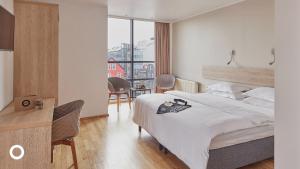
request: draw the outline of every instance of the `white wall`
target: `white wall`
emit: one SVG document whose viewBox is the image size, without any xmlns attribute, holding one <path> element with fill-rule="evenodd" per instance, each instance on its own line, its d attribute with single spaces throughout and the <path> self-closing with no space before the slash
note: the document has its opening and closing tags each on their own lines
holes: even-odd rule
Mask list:
<svg viewBox="0 0 300 169">
<path fill-rule="evenodd" d="M 58 99 L 59 105 L 78 99 L 83 99 L 85 103 L 81 116 L 82 117 L 96 116 L 100 115 L 107 114 L 108 103 L 107 80 L 107 62 L 106 58 L 107 52 L 107 19 L 108 15 L 106 2 L 98 1 L 74 0 L 33 0 L 33 1 L 58 4 L 59 6 L 59 89 L 59 97 Z"/>
<path fill-rule="evenodd" d="M 8 104 L 13 100 L 13 52 L 5 51 L 0 51 L 0 110 L 1 110 Z M 10 12 L 12 13 L 14 12 L 13 7 L 13 0 L 0 0 L 0 5 L 2 6 Z"/>
<path fill-rule="evenodd" d="M 103 114 L 107 114 L 108 95 L 107 90 L 107 63 L 106 59 L 107 45 L 107 7 L 96 4 L 71 1 L 72 0 L 66 1 L 66 0 L 59 3 L 60 20 L 59 25 L 59 105 L 76 99 L 83 99 L 85 102 L 84 108 L 82 112 L 82 117 L 95 116 Z"/>
<path fill-rule="evenodd" d="M 300 89 L 300 75 L 299 77 L 300 69 L 300 20 L 294 18 L 299 18 L 300 14 L 300 0 L 276 0 L 276 46 L 277 52 L 276 75 L 275 77 L 276 81 L 276 108 L 275 117 L 276 121 L 275 130 L 275 169 L 300 169 L 300 109 L 299 103 Z"/>
<path fill-rule="evenodd" d="M 202 65 L 217 65 L 226 66 L 226 64 L 230 58 L 230 53 L 232 49 L 235 49 L 237 54 L 236 59 L 238 65 L 243 66 L 272 68 L 268 64 L 272 59 L 271 50 L 274 46 L 274 0 L 248 0 L 238 4 L 195 17 L 190 19 L 175 23 L 173 23 L 172 38 L 172 54 L 173 66 L 172 70 L 174 74 L 185 79 L 194 80 L 203 83 L 204 79 L 202 77 Z"/>
</svg>

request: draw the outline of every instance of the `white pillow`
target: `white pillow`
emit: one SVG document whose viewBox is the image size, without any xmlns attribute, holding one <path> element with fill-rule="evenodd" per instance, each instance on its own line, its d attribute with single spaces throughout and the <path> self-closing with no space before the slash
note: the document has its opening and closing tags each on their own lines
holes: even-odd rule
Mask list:
<svg viewBox="0 0 300 169">
<path fill-rule="evenodd" d="M 230 93 L 243 92 L 249 91 L 251 88 L 244 86 L 243 86 L 236 84 L 224 82 L 220 82 L 222 83 L 218 83 L 210 85 L 207 87 L 208 91 L 217 91 Z"/>
<path fill-rule="evenodd" d="M 256 106 L 270 109 L 274 109 L 275 104 L 274 103 L 274 102 L 258 98 L 254 97 L 249 97 L 245 99 L 242 102 Z"/>
<path fill-rule="evenodd" d="M 237 100 L 241 100 L 247 97 L 248 96 L 243 95 L 243 92 L 234 92 L 236 93 L 229 92 L 213 91 L 208 91 L 207 93 L 214 95 L 223 97 L 232 99 Z"/>
<path fill-rule="evenodd" d="M 274 100 L 275 93 L 274 88 L 266 87 L 260 87 L 249 91 L 243 94 L 249 97 L 255 97 L 257 98 L 266 100 L 274 102 L 275 98 Z"/>
</svg>

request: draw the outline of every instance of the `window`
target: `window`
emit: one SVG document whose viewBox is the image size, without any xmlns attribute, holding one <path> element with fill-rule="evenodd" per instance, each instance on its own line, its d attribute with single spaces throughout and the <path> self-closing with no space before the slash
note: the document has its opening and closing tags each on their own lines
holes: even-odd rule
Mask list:
<svg viewBox="0 0 300 169">
<path fill-rule="evenodd" d="M 111 70 L 116 70 L 116 64 L 114 63 L 112 64 L 111 65 Z"/>
<path fill-rule="evenodd" d="M 109 18 L 108 21 L 108 53 L 107 57 L 108 63 L 108 73 L 110 77 L 121 77 L 129 79 L 131 79 L 131 65 L 129 64 L 131 60 L 131 47 L 130 43 L 131 41 L 131 37 L 130 33 L 131 31 L 130 26 L 131 28 L 131 24 L 130 20 L 119 19 L 113 18 Z"/>
<path fill-rule="evenodd" d="M 134 88 L 138 83 L 138 85 L 142 84 L 149 88 L 154 88 L 155 68 L 154 40 L 154 22 L 142 21 L 131 20 L 112 18 L 108 18 L 108 54 L 107 58 L 108 62 L 108 75 L 111 77 L 121 77 L 125 78 L 130 81 Z"/>
</svg>

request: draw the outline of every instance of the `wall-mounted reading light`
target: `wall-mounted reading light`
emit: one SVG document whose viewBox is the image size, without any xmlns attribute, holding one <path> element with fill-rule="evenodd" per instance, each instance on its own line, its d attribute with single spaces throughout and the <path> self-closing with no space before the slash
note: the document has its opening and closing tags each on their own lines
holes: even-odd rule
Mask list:
<svg viewBox="0 0 300 169">
<path fill-rule="evenodd" d="M 231 52 L 231 57 L 229 62 L 227 62 L 227 65 L 230 65 L 234 60 L 235 54 L 236 56 L 236 52 L 237 51 L 233 50 Z"/>
<path fill-rule="evenodd" d="M 275 53 L 275 49 L 273 47 L 271 50 L 271 53 L 273 57 L 273 61 L 270 62 L 269 65 L 273 65 L 275 62 L 275 55 L 276 57 Z"/>
</svg>

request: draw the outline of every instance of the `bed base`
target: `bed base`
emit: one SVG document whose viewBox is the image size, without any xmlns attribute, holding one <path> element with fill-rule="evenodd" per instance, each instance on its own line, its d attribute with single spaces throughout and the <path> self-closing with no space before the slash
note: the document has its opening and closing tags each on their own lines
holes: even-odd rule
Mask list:
<svg viewBox="0 0 300 169">
<path fill-rule="evenodd" d="M 249 165 L 255 163 L 268 159 L 273 158 L 274 156 L 274 136 L 270 136 L 272 137 L 268 137 L 251 141 L 244 143 L 234 145 L 212 150 L 209 151 L 209 158 L 207 166 L 207 169 L 235 169 Z M 163 151 L 166 155 L 169 151 L 164 146 L 159 143 L 159 150 Z M 142 128 L 140 125 L 139 127 L 139 131 L 140 133 Z"/>
<path fill-rule="evenodd" d="M 273 158 L 274 156 L 274 136 L 270 137 L 269 137 L 248 142 L 235 145 L 222 148 L 218 149 L 212 150 L 211 149 L 209 153 L 210 155 L 208 162 L 207 169 L 235 169 L 268 159 Z"/>
</svg>

